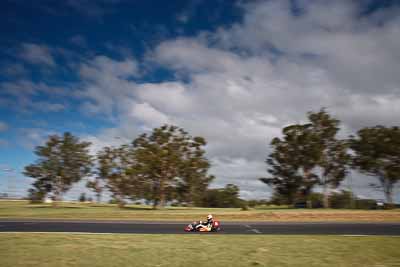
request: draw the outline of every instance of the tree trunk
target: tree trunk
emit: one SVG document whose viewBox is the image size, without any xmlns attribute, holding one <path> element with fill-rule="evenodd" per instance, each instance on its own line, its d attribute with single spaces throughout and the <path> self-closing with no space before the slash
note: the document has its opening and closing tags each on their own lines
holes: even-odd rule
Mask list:
<svg viewBox="0 0 400 267">
<path fill-rule="evenodd" d="M 328 191 L 329 187 L 328 185 L 325 181 L 324 183 L 323 188 L 323 207 L 325 208 L 329 208 L 329 189 Z"/>
<path fill-rule="evenodd" d="M 52 203 L 53 208 L 54 207 L 58 207 L 58 205 L 61 200 L 61 193 L 56 190 L 54 193 L 54 199 Z"/>
<path fill-rule="evenodd" d="M 152 187 L 152 194 L 151 198 L 153 201 L 153 209 L 157 209 L 159 204 L 159 188 L 158 181 L 155 181 Z"/>
<path fill-rule="evenodd" d="M 165 204 L 165 190 L 164 179 L 162 179 L 160 183 L 160 193 L 159 200 L 160 198 L 159 205 L 160 208 L 164 208 Z"/>
<path fill-rule="evenodd" d="M 393 204 L 393 199 L 391 191 L 390 193 L 386 193 L 386 197 L 388 204 Z"/>
<path fill-rule="evenodd" d="M 391 188 L 384 189 L 385 197 L 387 201 L 388 204 L 393 204 L 392 188 L 390 187 Z"/>
<path fill-rule="evenodd" d="M 119 198 L 117 203 L 119 208 L 124 208 L 125 204 L 126 204 L 124 200 L 121 198 Z"/>
<path fill-rule="evenodd" d="M 393 198 L 392 194 L 393 190 L 393 185 L 389 179 L 385 179 L 385 177 L 382 177 L 381 180 L 384 193 L 386 200 L 388 204 L 393 204 Z"/>
<path fill-rule="evenodd" d="M 153 203 L 153 209 L 157 209 L 159 201 L 156 199 L 155 199 Z"/>
<path fill-rule="evenodd" d="M 291 191 L 283 197 L 287 197 L 286 198 L 284 201 L 288 203 L 282 203 L 281 197 L 280 198 L 279 202 L 281 203 L 278 205 L 287 204 L 291 206 L 294 206 L 297 194 L 298 193 L 297 190 L 295 191 Z M 280 196 L 284 196 L 282 195 L 281 195 Z"/>
<path fill-rule="evenodd" d="M 355 209 L 356 208 L 355 201 L 355 196 L 353 192 L 354 191 L 351 191 L 350 198 L 350 207 L 351 209 Z"/>
<path fill-rule="evenodd" d="M 189 191 L 189 195 L 185 198 L 187 199 L 186 204 L 189 206 L 187 207 L 192 207 L 196 206 L 195 203 L 196 203 L 196 199 L 195 197 L 196 193 L 195 192 L 194 193 L 195 189 L 193 185 L 191 185 Z"/>
<path fill-rule="evenodd" d="M 62 177 L 60 176 L 56 176 L 55 178 L 54 195 L 54 201 L 52 202 L 52 206 L 55 207 L 59 206 L 58 205 L 58 203 L 61 199 L 61 195 L 63 191 L 62 186 L 63 185 L 62 181 Z"/>
</svg>

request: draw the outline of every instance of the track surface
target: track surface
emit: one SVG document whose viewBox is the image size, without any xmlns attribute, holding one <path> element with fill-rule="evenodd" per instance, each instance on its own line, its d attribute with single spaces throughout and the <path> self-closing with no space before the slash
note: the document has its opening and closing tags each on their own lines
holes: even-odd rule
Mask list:
<svg viewBox="0 0 400 267">
<path fill-rule="evenodd" d="M 27 220 L 11 221 L 13 220 L 0 220 L 0 232 L 74 232 L 97 233 L 130 233 L 153 234 L 179 234 L 186 233 L 182 230 L 186 224 L 183 222 L 166 223 L 162 222 L 150 222 L 132 221 L 128 222 L 124 221 L 120 222 L 116 221 L 111 222 L 103 221 L 49 221 Z M 205 233 L 208 234 L 304 234 L 319 234 L 342 235 L 395 235 L 400 236 L 400 223 L 264 223 L 260 222 L 222 223 L 222 231 L 218 233 Z"/>
</svg>

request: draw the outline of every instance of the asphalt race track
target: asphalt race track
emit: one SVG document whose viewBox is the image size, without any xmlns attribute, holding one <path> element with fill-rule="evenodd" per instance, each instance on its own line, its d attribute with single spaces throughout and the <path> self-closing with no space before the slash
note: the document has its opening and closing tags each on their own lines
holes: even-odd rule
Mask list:
<svg viewBox="0 0 400 267">
<path fill-rule="evenodd" d="M 183 229 L 187 223 L 183 222 L 165 223 L 161 222 L 125 221 L 76 221 L 10 220 L 0 220 L 0 232 L 43 232 L 108 233 L 167 234 L 267 234 L 278 234 L 282 235 L 289 234 L 306 235 L 310 234 L 331 235 L 392 235 L 400 236 L 400 223 L 274 223 L 268 222 L 263 223 L 257 222 L 238 222 L 222 223 L 222 230 L 217 233 L 185 233 Z"/>
</svg>

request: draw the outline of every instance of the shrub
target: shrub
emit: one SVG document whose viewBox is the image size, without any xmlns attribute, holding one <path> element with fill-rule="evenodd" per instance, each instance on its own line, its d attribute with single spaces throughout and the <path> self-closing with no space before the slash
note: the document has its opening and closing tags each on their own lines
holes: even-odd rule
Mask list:
<svg viewBox="0 0 400 267">
<path fill-rule="evenodd" d="M 33 189 L 29 189 L 28 193 L 28 198 L 30 202 L 30 203 L 35 204 L 39 203 L 43 203 L 44 199 L 46 195 L 46 193 L 42 191 L 40 191 Z"/>
<path fill-rule="evenodd" d="M 308 197 L 308 201 L 312 202 L 311 203 L 311 207 L 314 208 L 322 208 L 323 206 L 323 194 L 319 193 L 311 193 Z"/>
<path fill-rule="evenodd" d="M 377 204 L 376 200 L 370 199 L 357 199 L 359 200 L 355 200 L 355 207 L 358 209 L 375 209 L 377 208 Z"/>
<path fill-rule="evenodd" d="M 311 193 L 307 196 L 299 196 L 297 197 L 295 202 L 293 205 L 294 208 L 319 208 L 323 207 L 323 195 L 320 193 Z"/>
<path fill-rule="evenodd" d="M 208 189 L 203 199 L 203 207 L 210 207 L 231 208 L 241 208 L 245 201 L 239 198 L 239 188 L 235 185 L 229 184 L 222 188 L 212 189 Z"/>
<path fill-rule="evenodd" d="M 384 205 L 384 209 L 388 210 L 397 208 L 397 205 L 395 204 L 385 203 Z"/>
<path fill-rule="evenodd" d="M 85 202 L 86 201 L 86 197 L 85 193 L 81 193 L 80 197 L 79 198 L 79 202 Z"/>
<path fill-rule="evenodd" d="M 352 208 L 352 197 L 353 197 L 351 192 L 344 190 L 343 190 L 339 193 L 334 193 L 330 195 L 330 207 L 334 209 L 347 209 Z"/>
</svg>

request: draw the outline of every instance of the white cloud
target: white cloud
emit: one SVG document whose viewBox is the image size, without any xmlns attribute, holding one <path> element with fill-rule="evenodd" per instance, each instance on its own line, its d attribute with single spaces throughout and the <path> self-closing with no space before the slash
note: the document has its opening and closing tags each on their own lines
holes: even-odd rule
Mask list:
<svg viewBox="0 0 400 267">
<path fill-rule="evenodd" d="M 234 47 L 243 49 L 257 55 L 268 53 L 268 48 L 273 47 L 279 50 L 288 58 L 301 58 L 308 55 L 313 57 L 313 64 L 327 70 L 340 87 L 345 86 L 353 90 L 360 90 L 364 93 L 380 91 L 385 92 L 392 92 L 399 89 L 400 78 L 396 67 L 400 59 L 396 50 L 400 42 L 399 28 L 400 23 L 399 10 L 392 10 L 386 9 L 380 12 L 380 17 L 385 17 L 385 23 L 377 24 L 375 19 L 359 16 L 360 11 L 356 2 L 339 1 L 300 1 L 304 14 L 300 16 L 294 16 L 291 11 L 289 1 L 268 1 L 247 5 L 243 24 L 237 24 L 230 28 L 220 30 L 217 37 L 225 47 Z M 364 75 L 371 72 L 375 75 Z"/>
<path fill-rule="evenodd" d="M 43 101 L 39 101 L 37 102 L 36 102 L 32 105 L 35 105 L 37 110 L 53 112 L 57 112 L 65 110 L 66 107 L 62 104 L 58 103 L 51 103 Z"/>
<path fill-rule="evenodd" d="M 19 57 L 28 62 L 32 64 L 43 65 L 52 67 L 56 65 L 56 64 L 49 48 L 45 45 L 41 45 L 30 43 L 25 43 L 21 45 L 21 50 L 19 54 Z"/>
<path fill-rule="evenodd" d="M 166 122 L 174 123 L 188 130 L 191 134 L 204 136 L 208 140 L 207 155 L 213 162 L 212 172 L 218 176 L 214 186 L 222 186 L 227 183 L 234 183 L 241 186 L 243 197 L 267 197 L 270 190 L 256 179 L 267 175 L 264 160 L 267 156 L 271 139 L 280 135 L 281 128 L 291 123 L 304 122 L 307 111 L 316 110 L 324 106 L 342 121 L 346 134 L 351 133 L 363 126 L 399 124 L 400 90 L 400 55 L 397 51 L 400 43 L 400 20 L 392 11 L 384 10 L 371 17 L 360 17 L 356 5 L 350 1 L 300 1 L 301 14 L 294 15 L 289 1 L 257 1 L 243 6 L 245 12 L 243 22 L 190 38 L 181 38 L 161 42 L 151 53 L 151 61 L 176 73 L 176 82 L 140 83 L 134 80 L 140 75 L 137 61 L 129 57 L 120 61 L 103 56 L 99 56 L 85 62 L 79 70 L 82 81 L 82 91 L 77 95 L 86 101 L 82 108 L 87 112 L 109 115 L 115 123 L 115 127 L 101 131 L 98 135 L 86 137 L 95 143 L 95 147 L 116 143 L 115 135 L 124 140 L 132 140 L 139 133 Z M 378 20 L 385 23 L 376 24 Z"/>
<path fill-rule="evenodd" d="M 232 183 L 238 185 L 241 189 L 241 196 L 248 199 L 255 198 L 263 198 L 265 199 L 271 196 L 271 189 L 258 180 L 265 171 L 265 164 L 258 160 L 252 161 L 245 158 L 236 157 L 236 158 L 227 157 L 223 158 L 212 158 L 213 166 L 213 174 L 215 174 L 218 179 L 214 181 L 211 187 L 224 187 L 225 184 Z"/>
<path fill-rule="evenodd" d="M 5 105 L 10 106 L 20 112 L 44 111 L 55 112 L 64 110 L 66 104 L 51 102 L 54 101 L 60 102 L 60 97 L 67 98 L 72 96 L 72 89 L 67 87 L 49 86 L 48 84 L 41 82 L 35 82 L 28 80 L 23 79 L 14 81 L 0 83 L 0 96 L 4 97 Z M 35 97 L 41 94 L 46 94 L 50 99 L 45 101 L 36 100 Z M 53 98 L 57 98 L 57 100 L 53 100 Z"/>
<path fill-rule="evenodd" d="M 127 59 L 123 61 L 116 61 L 104 56 L 99 56 L 85 63 L 80 67 L 79 71 L 84 87 L 82 91 L 77 93 L 77 96 L 88 100 L 90 100 L 83 105 L 83 110 L 88 113 L 105 113 L 109 116 L 112 117 L 126 109 L 122 102 L 126 100 L 134 97 L 134 91 L 136 84 L 129 81 L 129 79 L 138 75 L 138 69 L 136 61 L 132 59 Z"/>
<path fill-rule="evenodd" d="M 135 96 L 142 101 L 151 102 L 154 107 L 161 109 L 173 114 L 179 114 L 190 111 L 193 106 L 195 105 L 194 100 L 188 91 L 188 89 L 182 83 L 178 82 L 164 82 L 156 84 L 149 83 L 141 84 L 137 86 L 137 90 L 135 92 Z"/>
<path fill-rule="evenodd" d="M 97 136 L 92 135 L 88 135 L 82 136 L 82 139 L 91 143 L 90 150 L 90 154 L 94 155 L 103 148 L 107 146 L 112 146 L 116 147 L 122 144 L 125 144 L 131 141 L 133 141 L 125 137 L 133 134 L 137 134 L 134 130 L 125 128 L 125 129 L 118 128 L 109 128 L 105 129 L 96 135 Z"/>
<path fill-rule="evenodd" d="M 41 145 L 43 145 L 49 135 L 54 134 L 54 132 L 45 129 L 39 128 L 20 128 L 18 131 L 17 136 L 18 144 L 22 146 L 24 148 L 29 150 L 33 150 L 36 146 Z"/>
<path fill-rule="evenodd" d="M 106 78 L 114 77 L 119 78 L 129 78 L 137 75 L 138 68 L 136 62 L 131 59 L 127 59 L 123 61 L 115 61 L 105 56 L 97 56 L 91 61 L 86 64 L 82 65 L 80 70 L 80 74 L 84 79 L 93 80 L 100 78 L 102 78 L 98 76 L 106 76 Z"/>
<path fill-rule="evenodd" d="M 144 123 L 149 126 L 156 127 L 170 122 L 167 116 L 158 110 L 156 109 L 146 102 L 144 103 L 139 103 L 133 104 L 131 115 Z"/>
</svg>

